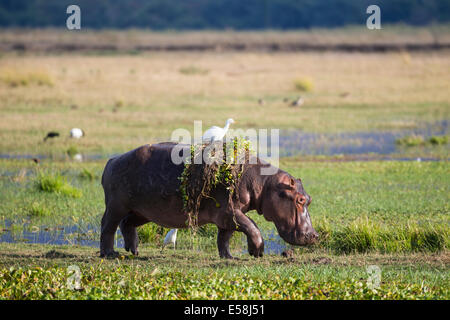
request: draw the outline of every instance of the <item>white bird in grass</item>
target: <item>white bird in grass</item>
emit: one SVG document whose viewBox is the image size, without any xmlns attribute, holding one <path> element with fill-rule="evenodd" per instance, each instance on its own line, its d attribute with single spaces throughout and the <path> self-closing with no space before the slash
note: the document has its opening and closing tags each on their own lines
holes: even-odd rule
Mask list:
<svg viewBox="0 0 450 320">
<path fill-rule="evenodd" d="M 173 245 L 175 251 L 175 247 L 177 234 L 178 229 L 171 229 L 167 234 L 165 237 L 162 250 L 164 247 L 170 244 L 174 244 Z"/>
<path fill-rule="evenodd" d="M 72 128 L 70 131 L 70 137 L 73 138 L 78 139 L 84 136 L 85 134 L 83 130 L 78 128 Z"/>
<path fill-rule="evenodd" d="M 230 124 L 234 123 L 234 120 L 230 118 L 226 122 L 226 123 L 225 127 L 221 128 L 222 127 L 213 126 L 206 131 L 202 137 L 202 140 L 205 142 L 222 141 L 225 136 L 229 128 Z"/>
</svg>

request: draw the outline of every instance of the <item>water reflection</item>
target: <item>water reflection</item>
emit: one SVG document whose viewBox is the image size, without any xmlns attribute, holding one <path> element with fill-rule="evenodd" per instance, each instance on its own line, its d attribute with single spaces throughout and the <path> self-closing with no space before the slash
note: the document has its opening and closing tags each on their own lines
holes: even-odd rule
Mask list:
<svg viewBox="0 0 450 320">
<path fill-rule="evenodd" d="M 261 230 L 261 234 L 264 240 L 264 254 L 269 255 L 281 255 L 282 252 L 289 248 L 289 245 L 283 240 L 281 238 L 274 230 L 266 231 Z M 248 254 L 247 238 L 244 234 L 241 238 L 242 242 L 242 249 L 241 254 Z"/>
<path fill-rule="evenodd" d="M 4 227 L 0 228 L 0 242 L 14 243 L 23 242 L 40 244 L 61 245 L 79 245 L 95 247 L 99 248 L 99 236 L 98 227 L 89 224 L 84 226 L 79 225 L 63 226 L 32 226 L 26 223 L 22 224 L 15 224 L 8 220 L 3 221 Z M 119 231 L 117 231 L 115 241 L 115 247 L 124 248 L 123 239 Z"/>
</svg>

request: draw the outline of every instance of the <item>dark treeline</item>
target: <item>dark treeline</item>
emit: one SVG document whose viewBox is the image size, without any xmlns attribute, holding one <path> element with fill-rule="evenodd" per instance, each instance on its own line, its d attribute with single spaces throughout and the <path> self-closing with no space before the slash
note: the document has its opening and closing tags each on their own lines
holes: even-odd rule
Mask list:
<svg viewBox="0 0 450 320">
<path fill-rule="evenodd" d="M 77 4 L 81 7 L 82 27 L 89 28 L 127 28 L 131 27 L 157 29 L 238 29 L 236 30 L 269 28 L 276 29 L 292 29 L 318 27 L 337 27 L 352 24 L 365 24 L 367 16 L 366 9 L 371 3 L 381 6 L 381 23 L 403 23 L 415 25 L 423 25 L 450 21 L 450 0 L 0 0 L 0 26 L 17 27 L 64 27 L 67 16 L 66 9 L 69 4 Z"/>
</svg>

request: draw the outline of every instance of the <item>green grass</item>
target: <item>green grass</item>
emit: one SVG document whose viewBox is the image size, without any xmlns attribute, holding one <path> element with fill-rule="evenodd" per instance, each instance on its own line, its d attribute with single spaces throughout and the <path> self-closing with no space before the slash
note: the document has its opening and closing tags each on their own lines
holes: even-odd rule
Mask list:
<svg viewBox="0 0 450 320">
<path fill-rule="evenodd" d="M 426 140 L 421 136 L 414 135 L 412 136 L 407 136 L 396 140 L 396 144 L 403 146 L 411 147 L 418 146 L 422 146 L 428 144 L 433 146 L 446 145 L 448 142 L 448 137 L 446 136 L 433 136 Z"/>
<path fill-rule="evenodd" d="M 65 246 L 55 247 L 42 245 L 0 244 L 0 297 L 4 299 L 208 299 L 449 299 L 449 272 L 443 263 L 448 263 L 448 254 L 432 257 L 421 254 L 404 256 L 368 255 L 336 256 L 325 253 L 296 253 L 293 258 L 288 259 L 278 256 L 268 256 L 258 259 L 246 257 L 233 261 L 221 260 L 214 254 L 189 250 L 164 251 L 148 248 L 142 249 L 140 257 L 123 256 L 117 259 L 101 260 L 98 256 L 97 249 Z M 381 270 L 380 287 L 373 289 L 368 284 L 368 275 L 366 268 L 370 265 L 378 265 Z M 80 289 L 74 290 L 69 287 L 73 282 L 68 266 L 77 266 L 80 271 Z"/>
<path fill-rule="evenodd" d="M 446 250 L 449 245 L 448 215 L 450 211 L 448 199 L 450 175 L 447 162 L 381 162 L 377 161 L 363 162 L 303 162 L 296 158 L 281 160 L 281 167 L 297 177 L 301 177 L 306 190 L 313 198 L 310 210 L 313 224 L 322 236 L 320 246 L 339 253 L 358 252 L 406 252 L 425 251 L 430 252 Z M 30 161 L 0 160 L 0 187 L 4 190 L 0 195 L 0 217 L 22 226 L 25 222 L 37 226 L 41 224 L 62 225 L 76 224 L 82 226 L 89 224 L 98 227 L 104 210 L 104 197 L 100 179 L 105 161 L 80 163 L 42 161 L 39 169 Z M 200 228 L 193 241 L 189 230 L 179 230 L 179 248 L 191 248 L 194 240 L 206 248 L 215 248 L 216 227 L 212 225 Z M 148 224 L 138 229 L 142 242 L 160 245 L 167 230 L 152 224 Z M 248 213 L 265 233 L 274 229 L 274 225 L 255 212 Z M 236 233 L 234 244 L 240 243 L 240 234 Z"/>
<path fill-rule="evenodd" d="M 50 210 L 43 204 L 42 203 L 34 202 L 27 208 L 27 210 L 30 216 L 37 217 L 39 217 L 50 216 L 51 214 Z"/>
<path fill-rule="evenodd" d="M 70 146 L 66 151 L 67 155 L 71 158 L 72 158 L 77 154 L 79 153 L 78 148 L 75 146 Z"/>
<path fill-rule="evenodd" d="M 448 140 L 448 136 L 433 136 L 427 141 L 433 145 L 444 145 L 448 144 L 449 138 Z"/>
<path fill-rule="evenodd" d="M 94 173 L 93 171 L 86 168 L 81 168 L 81 172 L 79 174 L 79 178 L 84 179 L 86 179 L 90 181 L 94 181 L 95 179 L 99 179 L 99 176 Z"/>
<path fill-rule="evenodd" d="M 186 66 L 188 67 L 183 67 L 179 69 L 179 71 L 181 74 L 188 75 L 204 75 L 208 74 L 209 70 L 195 66 Z"/>
<path fill-rule="evenodd" d="M 449 253 L 448 200 L 450 175 L 447 162 L 325 162 L 303 161 L 299 158 L 281 159 L 281 167 L 297 177 L 301 177 L 306 190 L 313 198 L 310 210 L 313 225 L 320 234 L 321 241 L 313 247 L 294 248 L 294 257 L 287 259 L 277 255 L 266 255 L 260 259 L 251 258 L 246 251 L 246 242 L 241 233 L 236 233 L 231 240 L 231 252 L 239 261 L 219 260 L 216 242 L 217 227 L 210 225 L 199 229 L 195 237 L 189 228 L 179 230 L 176 250 L 168 248 L 161 252 L 161 244 L 168 229 L 149 223 L 139 228 L 140 256 L 101 261 L 98 257 L 98 249 L 76 246 L 54 246 L 0 243 L 0 297 L 7 299 L 113 299 L 117 298 L 176 299 L 212 298 L 217 299 L 449 299 Z M 19 243 L 23 232 L 45 227 L 56 228 L 75 224 L 81 230 L 66 236 L 74 241 L 80 237 L 98 241 L 100 222 L 104 209 L 103 191 L 99 180 L 105 161 L 78 163 L 70 161 L 42 161 L 37 171 L 35 164 L 28 160 L 0 160 L 0 229 L 9 228 Z M 46 173 L 45 177 L 59 176 L 54 184 L 64 181 L 84 192 L 81 197 L 62 196 L 57 192 L 44 192 L 35 187 L 41 171 Z M 67 266 L 77 264 L 82 272 L 82 291 L 73 291 L 66 288 Z M 367 287 L 367 265 L 379 265 L 382 271 L 382 286 L 375 291 Z M 274 225 L 253 211 L 249 214 L 265 235 L 274 230 Z M 49 257 L 51 249 L 60 252 L 59 257 Z M 87 231 L 87 225 L 94 226 L 94 230 Z"/>
<path fill-rule="evenodd" d="M 82 195 L 82 191 L 74 187 L 69 184 L 66 178 L 59 173 L 46 173 L 40 170 L 37 175 L 35 183 L 38 190 L 46 192 L 64 195 L 70 196 L 76 198 L 80 198 Z"/>
<path fill-rule="evenodd" d="M 343 253 L 347 254 L 356 252 L 363 253 L 374 251 L 385 253 L 424 251 L 422 252 L 436 252 L 448 249 L 450 244 L 449 228 L 444 226 L 432 225 L 425 226 L 409 225 L 403 225 L 387 227 L 377 224 L 367 219 L 360 219 L 341 229 L 331 232 L 325 229 L 325 241 L 323 241 L 323 245 L 338 253 Z"/>
<path fill-rule="evenodd" d="M 425 144 L 425 141 L 423 137 L 413 135 L 415 136 L 409 136 L 397 139 L 396 142 L 396 144 L 400 145 L 409 146 L 407 147 L 423 145 Z"/>
</svg>

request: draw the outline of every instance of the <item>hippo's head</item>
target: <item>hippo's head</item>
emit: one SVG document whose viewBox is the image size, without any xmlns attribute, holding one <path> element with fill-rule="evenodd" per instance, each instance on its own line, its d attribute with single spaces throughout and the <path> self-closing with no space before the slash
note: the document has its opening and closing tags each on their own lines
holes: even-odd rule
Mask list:
<svg viewBox="0 0 450 320">
<path fill-rule="evenodd" d="M 318 233 L 313 229 L 308 209 L 312 199 L 306 192 L 303 187 L 302 183 L 300 179 L 296 179 L 284 172 L 280 172 L 270 178 L 264 192 L 261 210 L 266 220 L 273 221 L 281 238 L 290 244 L 295 245 L 306 245 L 314 243 L 318 238 Z"/>
</svg>

